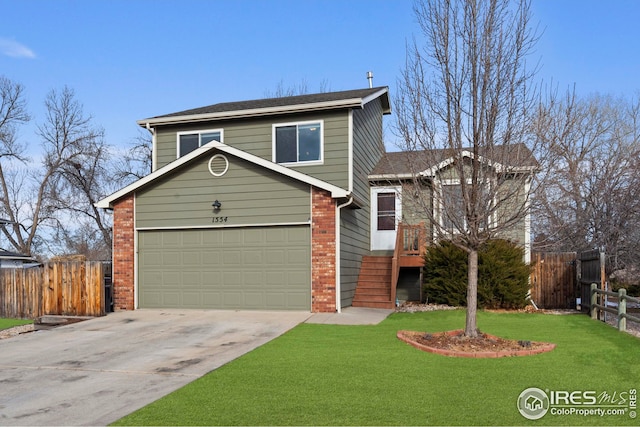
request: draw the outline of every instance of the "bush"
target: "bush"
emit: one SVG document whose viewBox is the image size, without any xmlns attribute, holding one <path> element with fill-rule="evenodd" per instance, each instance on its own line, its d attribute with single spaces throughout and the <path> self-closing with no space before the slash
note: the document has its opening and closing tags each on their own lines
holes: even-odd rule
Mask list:
<svg viewBox="0 0 640 427">
<path fill-rule="evenodd" d="M 530 267 L 523 261 L 524 251 L 520 246 L 506 240 L 496 239 L 488 242 L 481 247 L 478 252 L 478 307 L 483 308 L 523 308 L 526 304 L 526 298 L 529 288 L 529 282 Z M 425 257 L 424 278 L 424 290 L 429 302 L 459 306 L 466 306 L 467 276 L 467 253 L 449 241 L 444 241 L 427 249 Z"/>
</svg>

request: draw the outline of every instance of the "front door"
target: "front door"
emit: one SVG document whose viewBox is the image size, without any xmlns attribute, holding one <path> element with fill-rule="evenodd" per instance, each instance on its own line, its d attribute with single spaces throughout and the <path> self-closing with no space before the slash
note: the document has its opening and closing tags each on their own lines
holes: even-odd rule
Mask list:
<svg viewBox="0 0 640 427">
<path fill-rule="evenodd" d="M 371 187 L 371 250 L 394 250 L 396 237 L 397 227 L 401 217 L 401 187 Z"/>
</svg>

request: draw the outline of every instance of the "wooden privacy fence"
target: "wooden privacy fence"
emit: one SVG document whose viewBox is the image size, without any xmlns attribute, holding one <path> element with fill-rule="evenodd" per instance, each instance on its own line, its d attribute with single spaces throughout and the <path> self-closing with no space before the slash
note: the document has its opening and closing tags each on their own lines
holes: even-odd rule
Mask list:
<svg viewBox="0 0 640 427">
<path fill-rule="evenodd" d="M 45 263 L 41 267 L 8 269 L 0 269 L 0 317 L 32 319 L 44 315 L 101 316 L 105 314 L 104 269 L 102 262 L 79 262 L 55 262 Z"/>
<path fill-rule="evenodd" d="M 531 262 L 532 270 L 530 278 L 531 284 L 531 298 L 537 307 L 547 309 L 566 309 L 575 308 L 575 301 L 577 296 L 576 277 L 576 260 L 577 254 L 574 252 L 561 252 L 557 253 L 547 252 L 533 252 L 531 255 Z"/>
</svg>

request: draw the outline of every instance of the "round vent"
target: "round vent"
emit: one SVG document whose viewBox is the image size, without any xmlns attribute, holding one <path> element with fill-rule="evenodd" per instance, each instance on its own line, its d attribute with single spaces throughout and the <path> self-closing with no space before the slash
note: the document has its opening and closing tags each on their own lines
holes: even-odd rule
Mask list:
<svg viewBox="0 0 640 427">
<path fill-rule="evenodd" d="M 224 155 L 220 154 L 215 154 L 210 160 L 208 164 L 209 170 L 211 174 L 217 177 L 224 175 L 227 172 L 229 165 L 228 159 Z"/>
</svg>

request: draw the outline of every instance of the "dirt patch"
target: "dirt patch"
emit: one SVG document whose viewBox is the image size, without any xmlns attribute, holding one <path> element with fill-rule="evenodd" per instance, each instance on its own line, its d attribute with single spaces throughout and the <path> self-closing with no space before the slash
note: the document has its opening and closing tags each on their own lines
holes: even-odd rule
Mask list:
<svg viewBox="0 0 640 427">
<path fill-rule="evenodd" d="M 412 331 L 399 331 L 396 337 L 423 351 L 454 357 L 489 358 L 532 355 L 550 351 L 555 348 L 555 344 L 520 340 L 509 340 L 483 333 L 476 338 L 465 337 L 462 329 L 448 332 L 429 333 Z"/>
<path fill-rule="evenodd" d="M 25 333 L 34 332 L 34 324 L 27 324 L 23 325 L 5 329 L 0 331 L 0 339 L 4 339 L 9 338 Z"/>
</svg>

